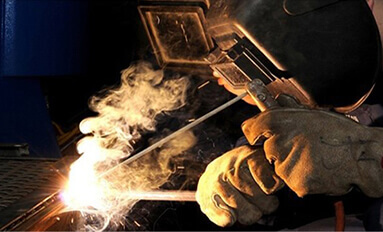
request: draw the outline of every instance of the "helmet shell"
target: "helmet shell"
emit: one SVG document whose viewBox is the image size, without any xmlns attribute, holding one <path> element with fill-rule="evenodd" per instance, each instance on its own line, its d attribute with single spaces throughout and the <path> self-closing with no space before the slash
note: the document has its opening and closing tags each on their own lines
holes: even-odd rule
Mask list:
<svg viewBox="0 0 383 232">
<path fill-rule="evenodd" d="M 315 101 L 319 106 L 343 107 L 355 105 L 370 92 L 381 70 L 381 43 L 378 29 L 374 17 L 365 0 L 349 0 L 345 1 L 333 0 L 228 0 L 211 1 L 211 6 L 207 15 L 208 31 L 213 38 L 217 35 L 214 29 L 219 24 L 229 23 L 237 25 L 243 29 L 260 50 L 264 51 L 269 59 L 280 69 L 287 72 Z"/>
</svg>

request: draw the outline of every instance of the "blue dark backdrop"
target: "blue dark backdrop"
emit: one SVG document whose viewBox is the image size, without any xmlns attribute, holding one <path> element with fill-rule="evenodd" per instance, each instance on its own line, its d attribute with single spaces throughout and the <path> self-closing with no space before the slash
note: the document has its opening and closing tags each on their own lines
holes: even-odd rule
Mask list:
<svg viewBox="0 0 383 232">
<path fill-rule="evenodd" d="M 40 77 L 70 75 L 86 72 L 85 46 L 88 5 L 87 1 L 64 0 L 60 1 L 36 0 L 1 0 L 0 22 L 1 27 L 0 48 L 1 53 L 0 66 L 0 105 L 1 109 L 0 120 L 0 143 L 29 143 L 31 156 L 48 157 L 59 157 L 60 153 L 56 141 L 55 136 L 40 85 Z"/>
<path fill-rule="evenodd" d="M 133 57 L 133 51 L 137 44 L 137 17 L 135 1 L 65 0 L 0 0 L 0 143 L 28 143 L 31 155 L 35 157 L 61 157 L 60 151 L 52 125 L 52 120 L 64 126 L 71 127 L 87 116 L 87 100 L 95 92 L 118 81 L 120 71 L 128 66 Z"/>
</svg>

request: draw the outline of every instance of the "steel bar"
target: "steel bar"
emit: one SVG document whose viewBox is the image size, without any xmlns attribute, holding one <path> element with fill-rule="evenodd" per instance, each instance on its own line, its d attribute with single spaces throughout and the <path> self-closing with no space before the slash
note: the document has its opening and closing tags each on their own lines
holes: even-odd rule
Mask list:
<svg viewBox="0 0 383 232">
<path fill-rule="evenodd" d="M 195 191 L 191 191 L 179 190 L 181 191 L 173 190 L 154 190 L 152 191 L 129 191 L 128 195 L 127 197 L 131 199 L 141 200 L 154 201 L 174 201 L 191 202 L 196 202 Z"/>
<path fill-rule="evenodd" d="M 1 231 L 8 231 L 12 230 L 17 231 L 25 231 L 29 230 L 29 227 L 33 226 L 39 219 L 48 217 L 50 217 L 46 215 L 54 215 L 65 207 L 62 203 L 59 196 L 60 192 L 58 191 L 47 197 L 36 205 L 27 211 L 11 221 L 4 226 L 0 228 Z"/>
<path fill-rule="evenodd" d="M 148 147 L 140 152 L 124 161 L 105 172 L 100 175 L 100 177 L 101 177 L 111 172 L 123 164 L 128 164 L 138 159 L 166 143 L 183 133 L 198 125 L 202 122 L 213 116 L 232 105 L 237 102 L 239 101 L 247 95 L 247 92 L 244 92 L 244 93 L 234 98 L 218 107 L 204 115 L 192 122 L 164 138 Z"/>
</svg>

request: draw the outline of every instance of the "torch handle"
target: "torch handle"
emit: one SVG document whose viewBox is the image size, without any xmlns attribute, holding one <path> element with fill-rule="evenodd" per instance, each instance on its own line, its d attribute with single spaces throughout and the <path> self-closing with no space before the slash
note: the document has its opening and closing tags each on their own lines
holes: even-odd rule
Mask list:
<svg viewBox="0 0 383 232">
<path fill-rule="evenodd" d="M 249 82 L 246 86 L 246 90 L 248 93 L 252 98 L 261 112 L 262 112 L 268 109 L 275 108 L 279 107 L 279 105 L 274 98 L 274 97 L 268 90 L 265 84 L 259 79 L 254 79 L 253 81 Z"/>
</svg>

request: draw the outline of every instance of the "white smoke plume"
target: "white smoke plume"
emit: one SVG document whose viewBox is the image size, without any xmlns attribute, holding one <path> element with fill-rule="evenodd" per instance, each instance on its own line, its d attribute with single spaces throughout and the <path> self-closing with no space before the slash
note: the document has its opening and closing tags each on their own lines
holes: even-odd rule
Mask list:
<svg viewBox="0 0 383 232">
<path fill-rule="evenodd" d="M 169 159 L 180 154 L 193 146 L 196 140 L 192 132 L 188 132 L 162 146 L 161 151 L 155 151 L 128 165 L 119 165 L 121 158 L 126 158 L 133 152 L 135 142 L 141 139 L 142 132 L 156 131 L 156 118 L 160 113 L 177 110 L 185 105 L 189 83 L 188 77 L 166 78 L 162 70 L 154 70 L 148 62 L 138 62 L 122 72 L 120 87 L 110 90 L 101 97 L 93 97 L 90 103 L 90 108 L 99 114 L 95 117 L 84 119 L 79 126 L 83 134 L 90 134 L 78 143 L 77 148 L 81 156 L 72 166 L 66 188 L 62 195 L 69 210 L 78 210 L 91 217 L 93 221 L 85 225 L 87 230 L 98 231 L 124 223 L 124 216 L 138 200 L 129 198 L 129 190 L 140 191 L 153 190 L 158 188 L 165 183 L 172 172 L 168 167 Z M 107 171 L 118 165 L 111 173 Z"/>
</svg>

